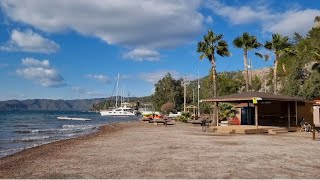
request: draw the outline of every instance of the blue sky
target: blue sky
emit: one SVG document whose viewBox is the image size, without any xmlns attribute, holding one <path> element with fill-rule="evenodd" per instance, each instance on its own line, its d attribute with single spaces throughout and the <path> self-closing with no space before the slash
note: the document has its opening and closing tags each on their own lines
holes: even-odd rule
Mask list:
<svg viewBox="0 0 320 180">
<path fill-rule="evenodd" d="M 125 95 L 136 96 L 152 95 L 154 84 L 169 71 L 175 78 L 185 77 L 195 79 L 199 69 L 201 77 L 207 75 L 211 66 L 207 60 L 200 61 L 196 48 L 197 44 L 206 32 L 210 29 L 217 33 L 222 33 L 229 44 L 232 55 L 228 57 L 217 57 L 217 72 L 243 70 L 242 51 L 233 47 L 232 40 L 244 32 L 257 36 L 259 41 L 263 43 L 270 39 L 272 32 L 290 36 L 295 32 L 305 34 L 312 27 L 315 16 L 320 15 L 320 0 L 259 0 L 255 1 L 241 0 L 158 0 L 154 1 L 148 0 L 88 0 L 24 0 L 2 0 L 0 4 L 1 8 L 0 17 L 0 100 L 45 98 L 46 99 L 77 99 L 106 97 L 111 95 L 118 72 L 121 76 L 120 87 L 124 87 Z M 273 60 L 265 62 L 252 56 L 254 69 L 268 67 L 273 64 Z M 268 53 L 261 48 L 260 52 Z"/>
</svg>

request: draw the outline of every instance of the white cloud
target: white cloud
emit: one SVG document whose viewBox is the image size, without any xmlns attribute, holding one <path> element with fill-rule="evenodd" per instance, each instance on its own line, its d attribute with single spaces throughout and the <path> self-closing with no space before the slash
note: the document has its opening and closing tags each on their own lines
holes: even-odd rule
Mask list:
<svg viewBox="0 0 320 180">
<path fill-rule="evenodd" d="M 49 66 L 49 61 L 47 60 L 42 61 L 31 58 L 24 58 L 26 59 L 22 59 L 22 64 L 24 67 L 16 70 L 17 75 L 18 75 L 26 79 L 31 80 L 45 87 L 59 87 L 67 85 L 64 81 L 63 77 L 59 74 L 57 70 Z"/>
<path fill-rule="evenodd" d="M 21 51 L 25 52 L 42 53 L 48 54 L 56 52 L 59 48 L 59 45 L 54 42 L 54 41 L 47 39 L 43 37 L 39 34 L 35 33 L 31 30 L 22 31 L 14 30 L 11 33 L 10 40 L 4 45 L 0 47 L 1 50 L 10 51 Z"/>
<path fill-rule="evenodd" d="M 36 59 L 28 57 L 23 59 L 22 60 L 22 65 L 28 66 L 43 67 L 47 67 L 47 69 L 50 65 L 49 61 L 47 60 L 40 61 Z"/>
<path fill-rule="evenodd" d="M 239 6 L 230 6 L 223 4 L 218 1 L 210 1 L 205 5 L 210 9 L 216 14 L 220 16 L 225 17 L 231 24 L 236 25 L 243 24 L 258 23 L 262 25 L 263 32 L 278 33 L 285 35 L 291 35 L 295 32 L 299 33 L 304 34 L 313 26 L 314 17 L 320 14 L 320 10 L 316 9 L 297 9 L 297 6 L 292 6 L 295 8 L 282 12 L 275 12 L 272 7 L 269 7 L 269 5 L 261 5 L 261 4 L 254 6 L 245 5 Z"/>
<path fill-rule="evenodd" d="M 86 77 L 94 79 L 104 83 L 109 83 L 110 82 L 110 78 L 104 75 L 100 74 L 90 74 L 86 75 Z"/>
<path fill-rule="evenodd" d="M 76 86 L 73 86 L 71 87 L 72 91 L 73 91 L 82 98 L 87 97 L 91 98 L 95 98 L 100 97 L 98 98 L 105 97 L 106 97 L 106 94 L 101 92 L 90 90 L 88 90 L 88 89 Z"/>
<path fill-rule="evenodd" d="M 131 48 L 140 48 L 147 47 L 152 49 L 161 48 L 173 47 L 186 42 L 195 37 L 201 32 L 204 19 L 202 14 L 198 12 L 201 2 L 200 0 L 163 0 L 159 1 L 151 0 L 120 0 L 122 1 L 114 0 L 67 0 L 69 1 L 61 0 L 30 0 L 26 1 L 14 0 L 5 0 L 1 2 L 2 10 L 6 16 L 13 21 L 20 22 L 30 25 L 43 31 L 53 33 L 71 30 L 83 35 L 97 37 L 110 44 L 120 45 Z"/>
<path fill-rule="evenodd" d="M 308 30 L 310 30 L 312 27 L 314 23 L 314 18 L 319 15 L 320 15 L 320 10 L 311 9 L 308 9 L 304 10 L 298 10 L 288 11 L 282 14 L 278 20 L 274 22 L 266 22 L 263 29 L 273 32 L 279 33 L 285 35 L 291 35 L 295 32 L 298 32 L 302 34 L 306 34 Z"/>
<path fill-rule="evenodd" d="M 213 22 L 212 16 L 207 16 L 205 20 L 206 23 L 208 24 L 212 24 Z"/>
<path fill-rule="evenodd" d="M 140 79 L 141 79 L 148 82 L 155 84 L 156 83 L 161 79 L 168 73 L 170 73 L 172 77 L 176 79 L 180 78 L 180 74 L 178 72 L 174 71 L 170 71 L 162 70 L 164 71 L 148 72 L 148 73 L 146 72 L 142 73 L 139 75 Z"/>
<path fill-rule="evenodd" d="M 189 81 L 192 81 L 197 79 L 197 75 L 193 74 L 182 75 L 182 74 L 174 70 L 160 70 L 162 71 L 148 72 L 143 72 L 139 74 L 140 79 L 153 84 L 157 83 L 160 79 L 164 78 L 164 76 L 168 73 L 170 73 L 173 78 L 177 80 L 177 79 L 184 78 L 182 79 L 186 78 L 188 82 Z"/>
<path fill-rule="evenodd" d="M 85 94 L 87 90 L 85 88 L 77 87 L 79 86 L 75 86 L 71 87 L 72 90 L 73 91 L 80 94 Z"/>
<path fill-rule="evenodd" d="M 256 7 L 255 8 L 248 6 L 244 6 L 238 7 L 228 6 L 219 2 L 220 1 L 208 1 L 207 3 L 207 7 L 208 7 L 216 14 L 224 17 L 228 19 L 228 21 L 232 24 L 245 24 L 250 23 L 261 20 L 266 20 L 274 17 L 275 16 L 271 14 L 266 7 L 262 6 Z"/>
<path fill-rule="evenodd" d="M 124 54 L 123 57 L 126 59 L 130 59 L 138 61 L 156 61 L 160 60 L 160 53 L 154 50 L 147 49 L 143 48 L 137 48 Z"/>
</svg>

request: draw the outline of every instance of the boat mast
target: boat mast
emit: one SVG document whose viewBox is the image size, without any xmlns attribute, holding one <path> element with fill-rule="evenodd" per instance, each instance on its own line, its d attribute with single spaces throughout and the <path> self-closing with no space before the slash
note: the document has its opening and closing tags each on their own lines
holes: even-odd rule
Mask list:
<svg viewBox="0 0 320 180">
<path fill-rule="evenodd" d="M 118 106 L 118 94 L 119 86 L 118 88 L 119 84 L 119 81 L 120 75 L 118 74 L 116 86 L 116 101 L 115 108 L 119 107 Z"/>
</svg>

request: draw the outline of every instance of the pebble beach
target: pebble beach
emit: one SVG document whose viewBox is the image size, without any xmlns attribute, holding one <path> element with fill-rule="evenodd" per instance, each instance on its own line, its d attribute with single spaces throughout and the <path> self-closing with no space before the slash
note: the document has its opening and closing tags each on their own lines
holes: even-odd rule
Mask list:
<svg viewBox="0 0 320 180">
<path fill-rule="evenodd" d="M 320 178 L 319 170 L 320 166 L 319 141 L 313 141 L 309 138 L 297 136 L 283 135 L 240 135 L 218 134 L 210 132 L 202 132 L 200 126 L 177 122 L 173 125 L 164 126 L 135 121 L 131 122 L 123 122 L 102 126 L 97 133 L 72 139 L 58 141 L 22 151 L 13 155 L 0 159 L 0 178 L 53 178 L 57 179 L 70 178 L 110 178 L 114 179 L 123 178 L 143 179 L 148 178 L 194 178 L 198 179 L 207 178 L 313 178 Z"/>
</svg>

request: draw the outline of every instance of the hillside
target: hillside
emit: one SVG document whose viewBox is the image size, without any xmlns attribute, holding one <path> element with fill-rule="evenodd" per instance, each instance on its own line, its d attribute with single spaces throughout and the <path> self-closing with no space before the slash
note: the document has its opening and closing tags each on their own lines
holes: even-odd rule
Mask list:
<svg viewBox="0 0 320 180">
<path fill-rule="evenodd" d="M 99 110 L 104 106 L 106 102 L 106 98 L 98 98 L 96 99 L 88 99 L 66 100 L 59 100 L 41 99 L 21 100 L 23 101 L 16 100 L 0 101 L 0 111 L 24 110 L 56 110 L 77 111 Z M 149 100 L 150 96 L 145 96 L 147 97 L 136 97 L 124 98 L 127 100 L 131 102 L 135 102 L 139 101 L 141 102 L 145 102 Z M 112 97 L 110 101 L 115 102 L 115 97 Z"/>
<path fill-rule="evenodd" d="M 0 101 L 0 111 L 24 110 L 72 110 L 76 111 L 85 110 L 89 110 L 94 106 L 92 105 L 100 102 L 104 100 L 105 99 L 93 99 L 73 100 L 59 100 L 39 99 L 33 99 L 31 100 L 26 100 L 20 101 L 16 100 Z"/>
</svg>

